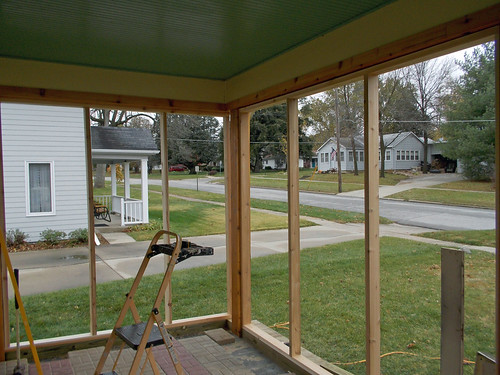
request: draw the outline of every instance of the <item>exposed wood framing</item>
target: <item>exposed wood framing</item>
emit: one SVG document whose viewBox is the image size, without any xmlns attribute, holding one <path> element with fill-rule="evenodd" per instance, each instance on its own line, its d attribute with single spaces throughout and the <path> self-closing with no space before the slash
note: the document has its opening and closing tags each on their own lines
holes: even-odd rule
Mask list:
<svg viewBox="0 0 500 375">
<path fill-rule="evenodd" d="M 228 103 L 228 109 L 242 108 L 276 98 L 286 96 L 298 91 L 358 72 L 368 69 L 389 61 L 423 51 L 428 48 L 452 41 L 468 35 L 494 27 L 499 24 L 500 16 L 500 3 L 480 11 L 443 24 L 420 33 L 380 47 L 338 62 L 332 65 L 305 75 L 296 77 L 277 85 L 264 89 L 254 94 L 246 96 Z"/>
<path fill-rule="evenodd" d="M 234 204 L 229 202 L 229 197 L 234 198 L 234 196 L 230 195 L 230 189 L 227 187 L 231 186 L 231 180 L 234 179 L 234 174 L 230 177 L 228 172 L 231 166 L 231 162 L 234 162 L 230 155 L 231 149 L 230 142 L 224 142 L 224 180 L 226 189 L 225 200 L 225 221 L 226 243 L 226 264 L 228 265 L 226 269 L 226 283 L 227 305 L 227 312 L 231 317 L 232 313 L 232 278 L 230 265 L 232 264 L 232 259 L 231 244 L 232 242 L 234 247 L 234 241 L 231 242 L 234 238 L 230 231 L 234 212 L 229 212 L 229 206 L 234 207 Z M 228 139 L 230 132 L 229 128 L 230 124 L 230 117 L 227 115 L 223 117 L 223 138 L 224 140 Z"/>
<path fill-rule="evenodd" d="M 240 181 L 239 185 L 240 189 L 239 195 L 241 224 L 240 248 L 241 254 L 241 321 L 242 325 L 251 324 L 251 238 L 250 215 L 250 122 L 251 114 L 247 112 L 240 112 L 239 119 L 240 136 L 239 145 L 239 171 Z"/>
<path fill-rule="evenodd" d="M 89 260 L 89 276 L 90 280 L 89 284 L 90 314 L 90 332 L 93 336 L 97 334 L 97 308 L 96 277 L 96 264 L 94 218 L 93 209 L 93 189 L 92 166 L 91 137 L 91 124 L 90 109 L 85 107 L 84 111 L 85 143 L 85 148 L 87 179 L 87 190 L 88 212 L 88 238 Z"/>
<path fill-rule="evenodd" d="M 442 375 L 450 374 L 463 375 L 464 343 L 464 253 L 462 250 L 447 248 L 441 248 L 441 356 L 440 369 Z"/>
<path fill-rule="evenodd" d="M 365 147 L 364 152 L 365 158 L 365 260 L 366 338 L 366 345 L 367 375 L 373 375 L 380 374 L 380 258 L 379 223 L 379 197 L 378 193 L 379 181 L 378 142 L 379 141 L 378 79 L 378 75 L 367 75 L 364 79 L 364 139 Z"/>
<path fill-rule="evenodd" d="M 101 108 L 131 110 L 143 112 L 153 112 L 184 113 L 188 114 L 222 116 L 227 113 L 226 105 L 217 103 L 200 102 L 131 96 L 73 91 L 45 89 L 43 88 L 31 88 L 7 86 L 0 86 L 0 101 L 18 102 L 27 103 L 51 105 L 83 106 L 94 108 Z"/>
<path fill-rule="evenodd" d="M 5 327 L 9 327 L 8 306 L 8 290 L 7 269 L 5 260 L 0 255 L 0 293 L 2 293 L 1 297 L 0 316 L 0 361 L 5 360 L 5 350 L 9 345 L 10 339 L 9 330 Z M 6 236 L 5 205 L 4 182 L 3 161 L 3 143 L 2 136 L 1 113 L 1 106 L 0 108 L 0 229 Z"/>
<path fill-rule="evenodd" d="M 290 355 L 294 357 L 301 354 L 301 332 L 300 287 L 300 228 L 299 205 L 299 150 L 298 99 L 288 99 L 287 103 L 288 117 L 287 150 L 288 194 L 288 248 L 289 270 L 289 301 Z"/>
<path fill-rule="evenodd" d="M 498 181 L 495 185 L 496 198 L 495 203 L 496 217 L 496 221 L 495 225 L 496 229 L 496 252 L 495 256 L 496 260 L 496 290 L 496 318 L 495 322 L 496 342 L 496 373 L 500 375 L 500 364 L 498 359 L 500 358 L 500 184 L 498 183 L 500 176 L 500 27 L 497 26 L 495 36 L 495 79 L 496 104 L 495 108 L 496 118 L 495 148 L 496 156 L 495 168 L 496 172 L 495 181 Z"/>
<path fill-rule="evenodd" d="M 250 113 L 236 111 L 232 111 L 229 122 L 225 125 L 224 137 L 226 188 L 226 249 L 231 253 L 227 261 L 230 269 L 228 275 L 231 285 L 230 311 L 232 319 L 231 328 L 234 333 L 241 336 L 243 326 L 251 322 L 251 309 L 250 264 L 251 259 L 250 246 L 250 146 L 249 138 L 250 134 Z"/>
<path fill-rule="evenodd" d="M 169 231 L 170 231 L 169 200 L 168 157 L 168 115 L 163 111 L 160 115 L 160 153 L 161 161 L 162 195 L 163 229 Z M 170 283 L 166 289 L 164 298 L 165 302 L 165 313 L 164 317 L 166 324 L 172 323 L 172 290 Z M 164 255 L 165 271 L 168 265 L 169 257 L 170 256 Z M 170 239 L 169 236 L 164 236 L 164 243 L 170 243 Z"/>
</svg>

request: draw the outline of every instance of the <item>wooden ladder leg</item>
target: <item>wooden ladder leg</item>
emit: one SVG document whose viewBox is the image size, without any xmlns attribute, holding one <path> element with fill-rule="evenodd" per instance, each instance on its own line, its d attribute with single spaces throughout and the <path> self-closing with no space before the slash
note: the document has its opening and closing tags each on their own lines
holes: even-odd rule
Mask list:
<svg viewBox="0 0 500 375">
<path fill-rule="evenodd" d="M 166 347 L 175 369 L 178 375 L 185 375 L 184 370 L 178 358 L 177 353 L 173 345 L 173 343 L 164 324 L 163 320 L 160 315 L 158 309 L 154 309 L 152 313 L 160 332 Z"/>
</svg>

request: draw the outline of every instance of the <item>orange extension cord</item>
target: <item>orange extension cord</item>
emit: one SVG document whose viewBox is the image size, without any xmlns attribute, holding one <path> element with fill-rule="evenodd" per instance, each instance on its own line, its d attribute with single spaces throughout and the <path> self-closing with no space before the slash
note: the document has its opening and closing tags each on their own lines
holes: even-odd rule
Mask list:
<svg viewBox="0 0 500 375">
<path fill-rule="evenodd" d="M 421 357 L 425 359 L 432 360 L 440 360 L 440 357 L 432 357 L 424 356 L 409 352 L 399 351 L 395 351 L 387 353 L 381 355 L 380 358 L 383 358 L 392 355 L 396 355 L 396 354 L 413 356 L 417 357 Z M 352 362 L 333 362 L 332 365 L 341 365 L 345 366 L 359 364 L 366 362 L 366 359 Z M 273 328 L 284 329 L 289 330 L 289 322 L 285 322 L 281 323 L 277 323 L 269 327 Z M 476 362 L 463 359 L 463 364 L 468 365 L 474 365 Z"/>
</svg>

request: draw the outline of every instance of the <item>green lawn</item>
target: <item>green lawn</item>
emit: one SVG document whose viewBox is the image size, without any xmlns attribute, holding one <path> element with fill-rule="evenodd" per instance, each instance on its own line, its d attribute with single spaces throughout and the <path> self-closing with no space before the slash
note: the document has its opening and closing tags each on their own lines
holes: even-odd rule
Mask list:
<svg viewBox="0 0 500 375">
<path fill-rule="evenodd" d="M 495 201 L 495 193 L 485 192 L 464 191 L 460 191 L 433 189 L 420 189 L 418 188 L 405 191 L 388 196 L 388 198 L 402 199 L 408 201 L 420 201 L 440 203 L 448 205 L 467 206 L 494 209 Z"/>
<path fill-rule="evenodd" d="M 385 375 L 414 374 L 439 374 L 439 361 L 425 358 L 440 356 L 440 247 L 394 238 L 381 238 L 381 352 L 405 351 L 417 355 L 392 355 L 382 359 L 382 370 Z M 331 362 L 354 362 L 365 358 L 364 246 L 362 240 L 303 250 L 301 256 L 302 338 L 304 347 Z M 466 253 L 465 344 L 465 357 L 474 361 L 476 351 L 494 352 L 494 308 L 495 272 L 494 255 L 482 252 Z M 51 337 L 88 332 L 88 286 L 65 291 L 27 297 L 23 299 L 35 338 Z M 173 277 L 173 310 L 175 319 L 226 312 L 226 268 L 222 265 L 175 271 Z M 269 326 L 288 321 L 288 262 L 287 253 L 252 259 L 252 317 Z M 98 330 L 110 329 L 115 321 L 132 281 L 128 280 L 98 284 Z M 136 304 L 142 316 L 147 315 L 162 275 L 146 276 L 136 297 Z M 355 374 L 365 374 L 364 364 L 341 366 Z M 465 366 L 465 374 L 472 375 L 473 366 Z M 287 330 L 279 330 L 282 334 L 287 335 Z M 11 325 L 16 322 L 12 314 Z M 11 302 L 10 312 L 15 313 Z"/>
<path fill-rule="evenodd" d="M 300 214 L 304 216 L 308 216 L 341 223 L 364 223 L 364 214 L 339 210 L 304 205 L 300 205 Z M 223 203 L 225 200 L 225 196 L 221 194 L 184 189 L 176 188 L 170 188 L 168 192 L 172 195 L 175 195 L 203 200 Z M 288 206 L 286 202 L 257 199 L 251 199 L 251 207 L 256 208 L 263 209 L 285 213 L 288 212 Z M 388 219 L 381 217 L 379 222 L 382 224 L 388 224 L 392 222 Z M 150 190 L 161 191 L 161 187 L 157 186 L 150 186 Z"/>
<path fill-rule="evenodd" d="M 418 234 L 418 236 L 446 241 L 461 243 L 476 246 L 484 246 L 495 247 L 496 242 L 495 239 L 495 230 L 458 230 L 456 231 L 445 231 L 429 232 Z"/>
<path fill-rule="evenodd" d="M 451 189 L 460 190 L 476 191 L 493 192 L 495 191 L 495 185 L 493 182 L 477 181 L 464 180 L 462 181 L 456 181 L 433 186 L 435 188 Z"/>
</svg>

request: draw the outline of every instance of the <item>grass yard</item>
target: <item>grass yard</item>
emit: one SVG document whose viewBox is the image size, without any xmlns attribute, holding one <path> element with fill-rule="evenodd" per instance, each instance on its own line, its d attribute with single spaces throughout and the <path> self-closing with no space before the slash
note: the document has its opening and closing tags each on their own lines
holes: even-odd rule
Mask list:
<svg viewBox="0 0 500 375">
<path fill-rule="evenodd" d="M 435 188 L 451 189 L 460 190 L 476 191 L 493 192 L 495 191 L 495 186 L 493 182 L 477 181 L 464 180 L 462 181 L 456 181 L 433 186 Z"/>
<path fill-rule="evenodd" d="M 401 199 L 407 201 L 418 201 L 440 203 L 448 205 L 452 205 L 474 207 L 494 209 L 495 201 L 495 193 L 487 192 L 463 191 L 459 191 L 435 189 L 423 189 L 415 188 L 388 196 L 390 198 Z"/>
<path fill-rule="evenodd" d="M 439 374 L 439 361 L 427 358 L 440 355 L 440 247 L 394 238 L 381 238 L 381 301 L 382 353 L 402 351 L 416 355 L 391 355 L 382 359 L 383 375 L 416 374 Z M 340 244 L 303 250 L 301 256 L 302 336 L 304 347 L 331 362 L 354 362 L 365 358 L 364 295 L 364 241 L 353 241 Z M 495 264 L 493 255 L 481 252 L 466 254 L 465 356 L 474 361 L 476 350 L 494 352 L 494 306 Z M 82 287 L 65 291 L 25 297 L 23 299 L 35 338 L 51 337 L 88 332 L 88 287 Z M 175 271 L 173 277 L 173 303 L 174 319 L 226 312 L 226 271 L 225 264 L 192 269 Z M 252 317 L 270 326 L 288 321 L 288 258 L 285 254 L 252 259 Z M 109 329 L 114 324 L 132 280 L 98 284 L 98 330 Z M 142 316 L 147 315 L 162 275 L 144 277 L 136 302 Z M 355 374 L 365 374 L 365 364 L 339 365 Z M 472 375 L 474 366 L 465 366 L 465 374 Z M 13 304 L 11 300 L 11 325 L 15 322 Z M 280 333 L 286 335 L 288 331 L 279 328 Z"/>
<path fill-rule="evenodd" d="M 311 206 L 305 205 L 300 205 L 300 214 L 304 216 L 308 216 L 341 223 L 364 223 L 364 215 L 365 214 Z M 225 196 L 221 194 L 176 188 L 170 188 L 169 191 L 170 194 L 203 200 L 223 203 L 225 200 Z M 288 204 L 285 202 L 257 199 L 251 199 L 251 207 L 256 208 L 263 209 L 285 213 L 288 212 Z M 388 224 L 393 222 L 381 216 L 380 221 L 381 224 Z M 161 187 L 157 186 L 150 186 L 150 190 L 161 191 Z"/>
<path fill-rule="evenodd" d="M 456 231 L 443 231 L 429 232 L 418 234 L 416 235 L 418 236 L 446 241 L 455 242 L 469 245 L 478 246 L 484 246 L 495 247 L 496 242 L 495 239 L 495 230 L 458 230 Z"/>
</svg>

